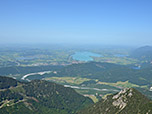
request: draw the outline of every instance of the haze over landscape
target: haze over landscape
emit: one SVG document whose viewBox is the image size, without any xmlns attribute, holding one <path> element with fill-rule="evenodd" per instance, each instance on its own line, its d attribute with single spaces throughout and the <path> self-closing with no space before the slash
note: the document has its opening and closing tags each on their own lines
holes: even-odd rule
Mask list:
<svg viewBox="0 0 152 114">
<path fill-rule="evenodd" d="M 0 0 L 0 114 L 152 114 L 152 14 L 151 16 L 152 8 L 152 0 Z"/>
<path fill-rule="evenodd" d="M 27 0 L 0 0 L 0 12 L 1 16 L 0 21 L 0 43 L 3 44 L 57 44 L 89 44 L 112 45 L 133 45 L 135 46 L 152 45 L 152 32 L 152 22 L 151 24 L 152 16 L 151 14 L 152 8 L 151 6 L 152 2 L 151 0 L 63 0 Z"/>
</svg>

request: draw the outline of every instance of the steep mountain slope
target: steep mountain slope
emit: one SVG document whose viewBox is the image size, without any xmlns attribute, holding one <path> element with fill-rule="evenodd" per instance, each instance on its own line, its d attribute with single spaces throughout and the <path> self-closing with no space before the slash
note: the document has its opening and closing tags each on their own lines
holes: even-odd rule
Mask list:
<svg viewBox="0 0 152 114">
<path fill-rule="evenodd" d="M 107 98 L 101 101 L 78 113 L 79 114 L 152 114 L 152 102 L 139 92 L 136 90 L 132 88 L 131 89 L 127 88 L 123 90 L 122 90 L 118 93 L 117 94 L 108 96 Z"/>
<path fill-rule="evenodd" d="M 79 110 L 92 103 L 94 103 L 90 99 L 83 96 L 77 93 L 72 89 L 70 88 L 66 88 L 61 85 L 56 84 L 54 83 L 41 80 L 35 80 L 27 83 L 19 82 L 13 79 L 5 77 L 1 77 L 0 75 L 0 85 L 8 84 L 12 82 L 12 83 L 17 82 L 16 85 L 13 84 L 8 87 L 8 86 L 2 88 L 1 86 L 0 89 L 0 114 L 47 114 L 51 113 L 54 114 L 70 114 L 74 113 Z"/>
<path fill-rule="evenodd" d="M 1 76 L 0 79 L 0 89 L 7 89 L 8 88 L 17 86 L 17 81 L 11 78 L 7 77 L 8 78 L 4 77 Z"/>
</svg>

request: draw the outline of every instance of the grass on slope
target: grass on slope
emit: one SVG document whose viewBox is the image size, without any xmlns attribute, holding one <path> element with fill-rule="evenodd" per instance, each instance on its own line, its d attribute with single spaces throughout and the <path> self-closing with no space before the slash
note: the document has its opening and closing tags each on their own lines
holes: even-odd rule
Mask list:
<svg viewBox="0 0 152 114">
<path fill-rule="evenodd" d="M 86 78 L 72 77 L 48 77 L 50 78 L 45 78 L 45 80 L 50 81 L 54 81 L 58 83 L 63 83 L 76 84 L 80 84 L 86 81 L 87 81 L 91 80 Z"/>
<path fill-rule="evenodd" d="M 128 82 L 130 81 L 121 82 L 123 81 L 119 81 L 115 83 L 99 82 L 97 83 L 99 84 L 110 85 L 111 86 L 120 87 L 129 88 L 134 87 L 138 87 L 140 86 L 135 84 Z"/>
</svg>

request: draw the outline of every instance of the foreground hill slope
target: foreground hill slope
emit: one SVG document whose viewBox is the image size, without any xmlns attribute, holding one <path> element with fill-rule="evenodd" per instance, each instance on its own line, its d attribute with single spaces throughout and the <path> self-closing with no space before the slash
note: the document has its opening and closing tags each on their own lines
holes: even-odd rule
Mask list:
<svg viewBox="0 0 152 114">
<path fill-rule="evenodd" d="M 79 114 L 152 114 L 152 102 L 139 92 L 136 90 L 132 88 L 131 89 L 127 88 L 123 90 L 122 90 L 118 93 L 117 94 L 108 96 L 107 98 L 101 101 L 78 113 Z"/>
<path fill-rule="evenodd" d="M 13 79 L 5 77 L 0 77 L 0 114 L 48 114 L 70 114 L 74 113 L 79 110 L 92 103 L 92 100 L 81 95 L 75 92 L 73 89 L 69 88 L 65 88 L 64 86 L 49 82 L 41 80 L 35 80 L 27 83 L 19 82 Z M 4 85 L 6 84 L 7 86 Z"/>
</svg>

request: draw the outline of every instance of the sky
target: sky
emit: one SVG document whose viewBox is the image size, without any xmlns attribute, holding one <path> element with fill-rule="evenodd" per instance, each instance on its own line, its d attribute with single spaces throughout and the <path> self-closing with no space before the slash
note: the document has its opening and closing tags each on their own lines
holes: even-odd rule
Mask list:
<svg viewBox="0 0 152 114">
<path fill-rule="evenodd" d="M 0 44 L 38 44 L 42 43 L 58 44 L 82 44 L 119 45 L 152 45 L 152 0 L 0 0 Z"/>
</svg>

